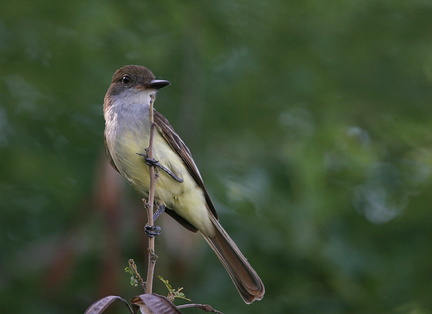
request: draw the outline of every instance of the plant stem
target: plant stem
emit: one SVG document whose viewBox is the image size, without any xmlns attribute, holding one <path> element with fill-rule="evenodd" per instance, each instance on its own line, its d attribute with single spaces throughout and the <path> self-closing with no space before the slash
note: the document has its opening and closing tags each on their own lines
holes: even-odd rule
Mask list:
<svg viewBox="0 0 432 314">
<path fill-rule="evenodd" d="M 155 191 L 157 178 L 156 173 L 155 166 L 149 166 L 150 181 L 149 193 L 147 203 L 143 198 L 144 205 L 147 211 L 148 225 L 153 227 L 154 223 L 153 217 L 154 211 Z M 155 237 L 148 237 L 148 263 L 145 293 L 152 293 L 152 289 L 153 283 L 154 272 L 157 256 L 155 253 Z M 151 94 L 151 98 L 149 112 L 150 124 L 151 122 L 150 130 L 150 134 L 149 145 L 147 149 L 147 154 L 148 158 L 153 159 L 153 142 L 155 126 L 154 122 L 153 111 L 153 106 L 155 98 L 155 94 Z"/>
</svg>

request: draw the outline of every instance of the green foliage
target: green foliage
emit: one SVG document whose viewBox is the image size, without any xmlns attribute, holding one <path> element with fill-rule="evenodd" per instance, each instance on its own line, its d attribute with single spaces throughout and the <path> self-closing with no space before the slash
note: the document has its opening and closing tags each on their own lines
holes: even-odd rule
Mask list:
<svg viewBox="0 0 432 314">
<path fill-rule="evenodd" d="M 125 267 L 125 272 L 131 275 L 130 280 L 130 285 L 136 287 L 137 287 L 139 282 L 138 281 L 131 267 Z"/>
<path fill-rule="evenodd" d="M 432 201 L 432 5 L 426 0 L 294 1 L 271 0 L 171 1 L 83 1 L 18 0 L 3 4 L 0 12 L 0 232 L 0 313 L 81 313 L 100 296 L 117 295 L 127 299 L 141 292 L 125 283 L 122 265 L 131 257 L 144 265 L 143 211 L 139 196 L 128 188 L 119 177 L 104 173 L 102 101 L 114 70 L 126 64 L 141 64 L 151 68 L 157 77 L 170 80 L 172 85 L 159 92 L 155 107 L 166 116 L 191 149 L 219 213 L 221 221 L 267 285 L 264 300 L 245 307 L 216 257 L 196 235 L 182 231 L 169 220 L 161 220 L 162 236 L 156 240 L 157 272 L 187 288 L 189 298 L 229 313 L 427 313 L 432 311 L 430 281 Z M 155 283 L 156 294 L 164 290 L 163 283 Z"/>
<path fill-rule="evenodd" d="M 189 299 L 188 299 L 182 290 L 183 290 L 183 287 L 175 289 L 172 287 L 168 280 L 163 278 L 162 276 L 158 276 L 159 279 L 163 282 L 165 286 L 168 291 L 168 297 L 167 295 L 168 300 L 173 301 L 177 298 L 183 299 L 188 301 L 192 301 Z"/>
</svg>

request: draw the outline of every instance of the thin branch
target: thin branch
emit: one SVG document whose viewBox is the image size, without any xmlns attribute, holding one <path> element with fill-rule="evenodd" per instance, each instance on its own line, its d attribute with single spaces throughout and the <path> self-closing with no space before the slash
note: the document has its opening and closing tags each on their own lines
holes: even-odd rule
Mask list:
<svg viewBox="0 0 432 314">
<path fill-rule="evenodd" d="M 143 198 L 144 205 L 147 211 L 148 223 L 149 226 L 153 226 L 154 222 L 153 215 L 154 211 L 155 191 L 157 178 L 156 173 L 155 166 L 151 165 L 149 167 L 150 178 L 150 182 L 149 193 L 147 202 Z M 152 293 L 152 289 L 153 283 L 154 272 L 157 256 L 155 253 L 155 237 L 148 237 L 148 263 L 145 293 Z M 150 124 L 151 122 L 150 130 L 150 134 L 149 145 L 147 149 L 147 154 L 148 158 L 153 159 L 153 142 L 155 126 L 154 122 L 153 111 L 153 106 L 155 98 L 155 94 L 151 94 L 151 98 L 149 112 Z"/>
</svg>

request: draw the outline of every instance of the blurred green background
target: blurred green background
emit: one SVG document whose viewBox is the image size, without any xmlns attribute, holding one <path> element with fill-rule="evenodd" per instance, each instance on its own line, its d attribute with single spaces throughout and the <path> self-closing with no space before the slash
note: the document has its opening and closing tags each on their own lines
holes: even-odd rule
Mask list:
<svg viewBox="0 0 432 314">
<path fill-rule="evenodd" d="M 1 313 L 82 313 L 94 300 L 113 293 L 129 300 L 142 291 L 129 285 L 129 276 L 122 270 L 133 257 L 144 276 L 146 243 L 142 228 L 146 221 L 139 196 L 106 165 L 103 147 L 102 101 L 114 70 L 128 63 L 148 66 L 158 78 L 169 79 L 173 85 L 160 91 L 155 107 L 170 120 L 192 151 L 225 226 L 267 285 L 264 299 L 246 307 L 216 257 L 199 236 L 186 232 L 168 217 L 159 222 L 165 230 L 156 243 L 159 257 L 156 272 L 184 291 L 196 303 L 207 303 L 226 313 L 432 313 L 432 88 L 432 2 L 428 0 L 290 1 L 279 0 L 161 1 L 19 1 L 3 2 L 0 17 L 0 309 Z M 156 282 L 155 293 L 166 294 L 163 284 Z M 115 307 L 109 313 L 127 313 L 124 307 Z"/>
</svg>

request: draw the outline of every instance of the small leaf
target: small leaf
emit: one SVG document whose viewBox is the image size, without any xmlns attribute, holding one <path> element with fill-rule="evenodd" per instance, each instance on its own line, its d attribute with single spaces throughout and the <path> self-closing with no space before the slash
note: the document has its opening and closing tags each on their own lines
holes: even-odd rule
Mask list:
<svg viewBox="0 0 432 314">
<path fill-rule="evenodd" d="M 158 276 L 158 277 L 165 285 L 168 291 L 169 292 L 167 297 L 170 301 L 174 301 L 175 298 L 178 298 L 183 299 L 188 301 L 192 301 L 191 300 L 187 298 L 183 292 L 181 292 L 183 289 L 183 287 L 179 288 L 176 290 L 170 285 L 169 281 L 165 279 L 161 276 Z"/>
<path fill-rule="evenodd" d="M 169 292 L 173 292 L 174 290 L 171 285 L 170 285 L 168 280 L 164 279 L 162 276 L 158 276 L 159 279 L 164 283 L 166 287 Z"/>
<path fill-rule="evenodd" d="M 138 286 L 138 282 L 136 278 L 133 276 L 131 276 L 130 281 L 130 285 L 135 287 Z"/>
</svg>

